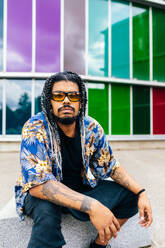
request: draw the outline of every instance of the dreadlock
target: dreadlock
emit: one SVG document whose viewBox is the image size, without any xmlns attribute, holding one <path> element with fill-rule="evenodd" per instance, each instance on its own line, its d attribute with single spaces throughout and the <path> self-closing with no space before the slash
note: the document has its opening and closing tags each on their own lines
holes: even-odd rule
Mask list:
<svg viewBox="0 0 165 248">
<path fill-rule="evenodd" d="M 86 110 L 87 100 L 87 96 L 85 84 L 81 77 L 75 73 L 68 71 L 64 71 L 66 72 L 60 72 L 53 75 L 46 80 L 41 96 L 41 104 L 44 115 L 46 120 L 48 124 L 50 140 L 51 144 L 51 149 L 52 159 L 54 159 L 57 164 L 57 165 L 60 169 L 62 165 L 62 160 L 60 148 L 60 139 L 59 135 L 56 121 L 55 121 L 52 107 L 51 102 L 52 86 L 53 88 L 54 83 L 61 81 L 71 81 L 77 83 L 79 90 L 81 98 L 81 108 L 79 112 L 79 120 L 81 124 L 81 131 L 80 129 L 81 136 L 81 140 L 82 146 L 84 143 L 84 138 L 83 138 L 85 133 L 84 126 L 83 122 Z M 60 176 L 58 168 L 57 170 L 57 174 Z"/>
<path fill-rule="evenodd" d="M 48 119 L 51 125 L 53 126 L 55 125 L 54 121 L 54 117 L 52 109 L 51 100 L 50 102 L 52 91 L 53 84 L 60 81 L 70 81 L 74 82 L 78 85 L 81 98 L 81 107 L 79 115 L 82 121 L 83 117 L 84 118 L 86 110 L 87 100 L 87 96 L 85 84 L 84 82 L 78 74 L 68 71 L 64 71 L 66 72 L 60 72 L 53 75 L 46 80 L 41 97 L 41 104 L 44 114 Z"/>
</svg>

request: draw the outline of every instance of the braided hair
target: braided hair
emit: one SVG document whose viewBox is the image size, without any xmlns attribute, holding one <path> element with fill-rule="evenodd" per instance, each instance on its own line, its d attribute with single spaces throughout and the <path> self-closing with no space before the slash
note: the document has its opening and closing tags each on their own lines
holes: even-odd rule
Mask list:
<svg viewBox="0 0 165 248">
<path fill-rule="evenodd" d="M 41 104 L 43 112 L 46 118 L 53 127 L 55 124 L 54 116 L 53 114 L 51 102 L 52 86 L 53 88 L 54 83 L 61 81 L 70 81 L 74 82 L 78 85 L 81 99 L 81 108 L 79 114 L 80 119 L 81 117 L 81 121 L 84 118 L 86 110 L 87 100 L 87 94 L 85 84 L 84 82 L 78 74 L 68 71 L 64 71 L 66 72 L 60 72 L 53 75 L 47 79 L 43 88 L 42 94 L 41 97 Z"/>
<path fill-rule="evenodd" d="M 79 90 L 81 98 L 81 108 L 79 112 L 79 121 L 81 124 L 81 131 L 80 129 L 81 137 L 81 141 L 83 145 L 84 143 L 84 138 L 85 131 L 83 122 L 86 110 L 87 100 L 87 94 L 85 84 L 81 77 L 79 76 L 75 73 L 68 71 L 64 71 L 66 72 L 60 72 L 53 75 L 46 80 L 41 96 L 41 106 L 46 120 L 48 124 L 50 140 L 51 144 L 51 153 L 52 159 L 54 159 L 56 163 L 58 168 L 61 168 L 62 164 L 61 150 L 60 147 L 60 137 L 59 135 L 56 121 L 55 121 L 52 107 L 51 102 L 52 86 L 53 88 L 54 83 L 61 81 L 71 81 L 77 83 Z M 58 169 L 57 170 L 57 174 L 60 178 L 61 177 Z"/>
</svg>

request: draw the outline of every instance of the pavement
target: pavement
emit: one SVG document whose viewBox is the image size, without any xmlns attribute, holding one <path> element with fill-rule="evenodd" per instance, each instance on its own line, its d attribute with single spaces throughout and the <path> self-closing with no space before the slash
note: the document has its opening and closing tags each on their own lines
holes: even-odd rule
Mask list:
<svg viewBox="0 0 165 248">
<path fill-rule="evenodd" d="M 157 248 L 165 248 L 165 195 L 164 191 L 165 187 L 165 149 L 152 149 L 148 150 L 147 149 L 143 150 L 130 150 L 114 151 L 115 156 L 117 157 L 120 162 L 127 170 L 147 191 L 151 202 L 153 213 L 153 218 L 154 220 L 151 229 L 152 247 Z M 0 219 L 2 220 L 4 215 L 7 213 L 8 217 L 11 218 L 11 226 L 12 224 L 12 218 L 15 217 L 15 213 L 10 207 L 13 203 L 14 188 L 15 182 L 18 177 L 20 173 L 19 157 L 19 153 L 15 152 L 5 153 L 0 152 L 0 157 Z M 0 228 L 1 231 L 1 225 Z"/>
</svg>

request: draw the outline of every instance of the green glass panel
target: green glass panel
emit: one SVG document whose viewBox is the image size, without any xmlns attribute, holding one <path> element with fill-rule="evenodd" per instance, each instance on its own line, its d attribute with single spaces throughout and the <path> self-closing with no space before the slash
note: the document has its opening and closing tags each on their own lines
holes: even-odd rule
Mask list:
<svg viewBox="0 0 165 248">
<path fill-rule="evenodd" d="M 130 58 L 129 45 L 129 12 L 130 8 L 129 6 L 129 2 L 120 0 L 112 0 L 111 5 L 111 22 L 112 26 L 111 31 L 112 41 L 111 45 L 112 49 L 112 66 L 111 64 L 112 71 L 112 75 L 113 77 L 124 78 L 129 78 L 130 76 L 130 61 L 129 56 Z"/>
<path fill-rule="evenodd" d="M 129 135 L 130 133 L 130 87 L 125 85 L 112 85 L 111 88 L 111 133 L 114 135 Z"/>
<path fill-rule="evenodd" d="M 89 18 L 88 43 L 88 73 L 89 75 L 102 76 L 108 76 L 108 0 L 89 0 Z"/>
<path fill-rule="evenodd" d="M 105 132 L 105 134 L 108 134 L 109 132 L 109 118 L 108 95 L 108 85 L 104 84 L 97 84 L 89 83 L 88 86 L 88 115 L 92 117 L 98 121 L 101 125 L 103 128 Z"/>
<path fill-rule="evenodd" d="M 147 7 L 141 6 L 134 4 L 133 5 L 133 77 L 142 80 L 149 80 L 149 8 Z"/>
<path fill-rule="evenodd" d="M 150 134 L 150 89 L 149 87 L 141 86 L 134 86 L 133 89 L 133 134 Z"/>
<path fill-rule="evenodd" d="M 161 81 L 165 81 L 165 10 L 155 9 L 153 9 L 153 79 L 156 80 Z"/>
</svg>

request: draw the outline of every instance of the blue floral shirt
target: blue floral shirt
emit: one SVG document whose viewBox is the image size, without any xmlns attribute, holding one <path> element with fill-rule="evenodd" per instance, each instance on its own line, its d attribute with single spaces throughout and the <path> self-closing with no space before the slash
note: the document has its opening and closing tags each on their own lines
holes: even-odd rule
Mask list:
<svg viewBox="0 0 165 248">
<path fill-rule="evenodd" d="M 22 130 L 22 137 L 20 157 L 21 169 L 21 174 L 16 184 L 15 189 L 16 209 L 19 216 L 22 221 L 24 219 L 23 208 L 24 204 L 24 200 L 26 196 L 29 189 L 36 186 L 44 183 L 49 180 L 54 180 L 61 181 L 62 177 L 62 171 L 61 166 L 58 165 L 52 153 L 51 144 L 51 139 L 47 121 L 44 116 L 43 111 L 34 116 L 29 120 L 25 124 Z M 85 117 L 83 121 L 84 127 L 84 135 L 81 139 L 82 151 L 83 164 L 84 168 L 81 175 L 83 183 L 92 187 L 96 186 L 99 179 L 103 180 L 110 177 L 112 170 L 119 166 L 119 164 L 114 157 L 110 146 L 107 140 L 103 130 L 99 123 L 91 117 Z M 60 153 L 60 148 L 58 152 Z"/>
</svg>

